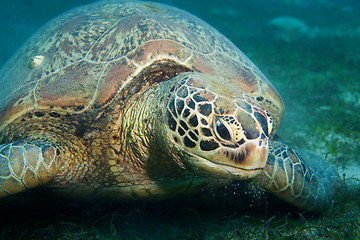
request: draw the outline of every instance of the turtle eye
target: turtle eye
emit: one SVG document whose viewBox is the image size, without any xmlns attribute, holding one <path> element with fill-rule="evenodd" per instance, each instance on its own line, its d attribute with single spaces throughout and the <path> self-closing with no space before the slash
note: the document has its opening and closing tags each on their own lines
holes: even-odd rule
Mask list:
<svg viewBox="0 0 360 240">
<path fill-rule="evenodd" d="M 217 131 L 218 136 L 219 136 L 223 139 L 229 141 L 231 140 L 231 136 L 229 131 L 228 129 L 223 123 L 220 119 L 217 119 L 215 123 L 216 133 Z"/>
</svg>

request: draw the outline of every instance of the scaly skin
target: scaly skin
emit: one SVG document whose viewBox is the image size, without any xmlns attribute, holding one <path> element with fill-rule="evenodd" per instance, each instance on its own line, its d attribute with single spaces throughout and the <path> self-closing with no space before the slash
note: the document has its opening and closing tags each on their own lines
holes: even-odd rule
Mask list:
<svg viewBox="0 0 360 240">
<path fill-rule="evenodd" d="M 260 175 L 255 180 L 260 186 L 272 193 L 276 196 L 300 208 L 315 212 L 321 212 L 330 208 L 334 200 L 331 196 L 335 195 L 337 190 L 341 185 L 341 181 L 334 167 L 323 163 L 324 160 L 314 155 L 310 155 L 305 159 L 295 151 L 285 144 L 278 141 L 274 140 L 269 143 L 269 154 L 266 166 Z"/>
<path fill-rule="evenodd" d="M 43 144 L 36 145 L 22 141 L 19 141 L 8 144 L 4 144 L 0 146 L 0 197 L 1 197 L 20 192 L 45 184 L 54 178 L 60 166 L 58 155 L 59 155 L 59 151 L 56 147 Z"/>
<path fill-rule="evenodd" d="M 38 130 L 29 135 L 26 128 L 12 129 L 12 134 L 16 136 L 20 135 L 30 142 L 17 142 L 2 145 L 1 157 L 4 157 L 0 187 L 3 191 L 2 195 L 12 194 L 47 183 L 53 187 L 62 189 L 76 195 L 87 195 L 117 198 L 155 198 L 197 192 L 201 189 L 212 188 L 236 179 L 246 179 L 254 177 L 259 185 L 292 204 L 310 211 L 323 211 L 329 207 L 339 179 L 335 171 L 325 171 L 308 164 L 285 144 L 274 141 L 270 144 L 270 152 L 268 157 L 269 134 L 271 130 L 272 119 L 243 92 L 220 79 L 205 74 L 189 72 L 181 74 L 167 81 L 160 83 L 130 99 L 127 108 L 119 109 L 117 104 L 108 109 L 111 119 L 107 118 L 106 125 L 101 128 L 102 120 L 97 118 L 98 127 L 86 128 L 80 135 L 69 126 L 66 134 L 38 126 Z M 71 148 L 71 144 L 78 146 L 83 145 L 87 151 L 82 153 L 76 148 Z M 74 137 L 70 144 L 63 140 L 62 136 Z M 53 141 L 51 145 L 40 140 L 44 136 Z M 67 155 L 68 152 L 79 152 L 77 155 Z M 30 148 L 36 155 L 29 156 Z M 45 165 L 47 172 L 39 167 Z M 25 126 L 30 125 L 24 121 Z"/>
<path fill-rule="evenodd" d="M 170 80 L 163 92 L 170 92 L 165 98 L 168 102 L 162 113 L 163 120 L 166 125 L 161 127 L 159 131 L 165 140 L 167 148 L 176 148 L 181 152 L 187 152 L 189 160 L 185 161 L 194 168 L 204 172 L 208 175 L 217 175 L 227 178 L 248 178 L 256 176 L 265 165 L 268 152 L 268 141 L 272 126 L 272 118 L 244 92 L 221 79 L 200 73 L 183 73 Z"/>
</svg>

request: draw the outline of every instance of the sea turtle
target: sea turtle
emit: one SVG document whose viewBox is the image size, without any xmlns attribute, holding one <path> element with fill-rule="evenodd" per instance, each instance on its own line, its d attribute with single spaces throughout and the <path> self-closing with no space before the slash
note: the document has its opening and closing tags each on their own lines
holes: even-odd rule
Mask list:
<svg viewBox="0 0 360 240">
<path fill-rule="evenodd" d="M 275 88 L 250 60 L 230 41 L 209 25 L 186 12 L 163 4 L 131 1 L 102 1 L 72 10 L 54 19 L 38 31 L 9 61 L 2 69 L 0 77 L 2 99 L 0 103 L 0 196 L 7 196 L 40 186 L 68 195 L 124 199 L 164 197 L 192 193 L 229 184 L 232 180 L 254 179 L 254 183 L 292 204 L 309 211 L 324 211 L 330 206 L 339 181 L 336 170 L 325 162 L 316 159 L 304 159 L 288 146 L 277 138 L 275 134 L 284 111 L 283 102 Z"/>
</svg>

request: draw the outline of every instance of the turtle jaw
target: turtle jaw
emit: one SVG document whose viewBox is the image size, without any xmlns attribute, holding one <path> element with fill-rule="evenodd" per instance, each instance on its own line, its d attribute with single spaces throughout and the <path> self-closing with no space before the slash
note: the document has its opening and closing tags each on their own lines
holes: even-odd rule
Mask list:
<svg viewBox="0 0 360 240">
<path fill-rule="evenodd" d="M 263 168 L 266 166 L 268 153 L 269 151 L 267 139 L 263 140 L 259 140 L 244 144 L 236 148 L 220 147 L 213 151 L 206 152 L 193 149 L 190 150 L 182 146 L 175 146 L 174 142 L 173 145 L 182 156 L 180 157 L 185 165 L 189 166 L 196 174 L 210 176 L 208 177 L 223 178 L 228 178 L 241 180 L 246 179 L 253 178 L 260 174 Z"/>
<path fill-rule="evenodd" d="M 214 161 L 199 155 L 191 153 L 190 152 L 187 158 L 186 157 L 187 162 L 191 167 L 194 171 L 200 175 L 206 175 L 212 177 L 223 178 L 227 178 L 241 180 L 252 178 L 258 176 L 266 165 L 267 156 L 265 158 L 260 156 L 257 160 L 251 158 L 252 162 L 257 162 L 258 166 L 247 167 L 239 165 L 226 163 L 226 161 Z M 262 154 L 267 155 L 268 152 L 267 150 Z"/>
</svg>

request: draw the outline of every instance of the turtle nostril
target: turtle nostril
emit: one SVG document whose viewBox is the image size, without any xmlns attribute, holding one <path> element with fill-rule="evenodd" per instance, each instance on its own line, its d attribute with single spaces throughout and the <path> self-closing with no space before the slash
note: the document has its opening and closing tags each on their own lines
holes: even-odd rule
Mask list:
<svg viewBox="0 0 360 240">
<path fill-rule="evenodd" d="M 216 131 L 218 134 L 222 139 L 230 141 L 231 140 L 231 136 L 229 131 L 226 126 L 222 123 L 222 121 L 218 119 L 215 123 L 216 129 Z"/>
</svg>

